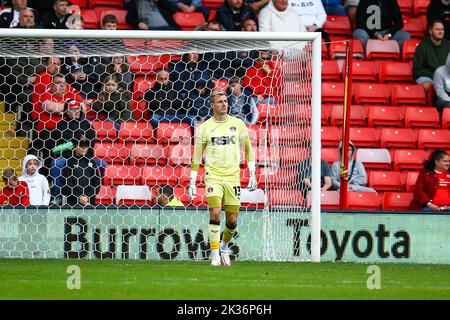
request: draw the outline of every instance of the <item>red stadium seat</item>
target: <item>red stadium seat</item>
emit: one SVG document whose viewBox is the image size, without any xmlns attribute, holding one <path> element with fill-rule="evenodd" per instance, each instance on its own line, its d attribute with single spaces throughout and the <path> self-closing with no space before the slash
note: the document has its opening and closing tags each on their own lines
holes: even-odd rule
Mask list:
<svg viewBox="0 0 450 320">
<path fill-rule="evenodd" d="M 341 81 L 341 71 L 339 66 L 337 60 L 323 60 L 322 63 L 322 81 Z"/>
<path fill-rule="evenodd" d="M 223 1 L 219 0 L 202 0 L 202 5 L 207 7 L 209 8 L 216 9 L 223 5 Z"/>
<path fill-rule="evenodd" d="M 192 136 L 191 130 L 189 124 L 185 123 L 177 124 L 179 123 L 170 123 L 160 122 L 157 129 L 156 134 L 157 141 L 160 143 L 179 143 L 190 144 Z"/>
<path fill-rule="evenodd" d="M 328 209 L 329 210 L 336 209 L 340 209 L 340 195 L 338 191 L 321 191 L 320 196 L 321 194 L 321 209 L 324 210 Z M 310 197 L 308 197 L 308 200 L 310 200 Z M 309 206 L 310 208 L 310 203 Z"/>
<path fill-rule="evenodd" d="M 396 171 L 371 171 L 369 175 L 368 186 L 373 188 L 379 192 L 390 191 L 403 191 L 404 187 L 403 188 L 402 176 L 400 172 Z"/>
<path fill-rule="evenodd" d="M 322 146 L 325 147 L 325 146 L 332 147 L 337 147 L 341 139 L 341 130 L 338 129 L 340 128 L 334 127 L 325 127 L 325 126 L 321 128 L 321 138 Z"/>
<path fill-rule="evenodd" d="M 446 129 L 420 129 L 418 137 L 418 149 L 424 149 L 439 148 L 444 149 L 449 148 L 450 144 L 450 130 Z"/>
<path fill-rule="evenodd" d="M 321 125 L 324 126 L 329 126 L 330 124 L 330 119 L 332 110 L 334 105 L 327 104 L 323 104 L 321 107 Z"/>
<path fill-rule="evenodd" d="M 406 192 L 414 192 L 416 182 L 419 175 L 419 171 L 409 171 L 408 173 L 407 171 L 405 185 Z"/>
<path fill-rule="evenodd" d="M 98 18 L 96 12 L 92 9 L 81 9 L 81 16 L 83 17 L 84 21 L 84 29 L 98 29 L 99 25 Z"/>
<path fill-rule="evenodd" d="M 387 61 L 380 64 L 379 71 L 379 81 L 382 82 L 398 81 L 405 82 L 413 82 L 412 70 L 409 64 L 404 62 Z"/>
<path fill-rule="evenodd" d="M 125 205 L 129 206 L 134 205 L 140 206 L 147 205 L 152 205 L 152 195 L 150 190 L 148 186 L 124 185 L 117 186 L 116 201 L 116 205 L 120 206 L 121 205 Z"/>
<path fill-rule="evenodd" d="M 382 128 L 381 131 L 381 139 L 380 137 L 381 148 L 410 148 L 415 149 L 417 145 L 417 138 L 416 134 L 412 129 L 408 128 Z"/>
<path fill-rule="evenodd" d="M 287 166 L 298 163 L 299 162 L 304 160 L 310 156 L 310 152 L 307 149 L 299 147 L 283 147 L 281 148 L 280 149 L 280 153 L 281 165 L 283 166 Z"/>
<path fill-rule="evenodd" d="M 440 128 L 441 126 L 438 110 L 432 107 L 406 107 L 405 114 L 405 127 L 423 127 Z"/>
<path fill-rule="evenodd" d="M 412 4 L 413 0 L 397 0 L 401 13 L 405 15 L 410 16 L 412 15 Z"/>
<path fill-rule="evenodd" d="M 89 1 L 85 0 L 71 0 L 70 3 L 72 5 L 76 5 L 80 7 L 81 8 L 86 8 L 87 6 L 87 2 Z"/>
<path fill-rule="evenodd" d="M 422 22 L 419 18 L 407 17 L 403 17 L 403 26 L 402 30 L 409 32 L 411 36 L 411 38 L 414 38 L 423 39 L 425 35 L 425 29 Z"/>
<path fill-rule="evenodd" d="M 133 93 L 135 94 L 134 98 L 141 99 L 145 93 L 146 92 L 152 88 L 155 83 L 155 77 L 150 76 L 147 76 L 143 77 L 136 77 L 134 82 L 133 85 Z"/>
<path fill-rule="evenodd" d="M 354 144 L 357 147 L 379 148 L 379 142 L 377 138 L 377 134 L 375 128 L 369 128 L 371 127 L 366 128 L 360 127 L 362 128 L 350 128 L 350 139 Z"/>
<path fill-rule="evenodd" d="M 117 19 L 117 29 L 120 30 L 132 30 L 135 28 L 134 27 L 126 22 L 126 16 L 128 11 L 127 10 L 117 9 L 112 9 L 110 10 L 106 10 L 101 13 L 99 23 L 100 21 L 100 28 L 103 29 L 103 18 L 107 15 L 114 15 Z"/>
<path fill-rule="evenodd" d="M 154 74 L 158 73 L 161 69 L 167 68 L 171 58 L 168 54 L 158 56 L 149 56 L 145 55 L 133 56 L 127 56 L 127 60 L 130 66 L 130 71 L 134 73 L 139 75 Z"/>
<path fill-rule="evenodd" d="M 261 166 L 275 166 L 279 165 L 280 159 L 279 152 L 279 148 L 273 147 L 258 146 L 255 151 L 256 163 Z"/>
<path fill-rule="evenodd" d="M 424 89 L 422 85 L 410 84 L 393 84 L 392 87 L 392 105 L 427 105 L 427 98 Z"/>
<path fill-rule="evenodd" d="M 413 193 L 409 192 L 386 192 L 383 194 L 382 203 L 382 210 L 406 211 L 408 210 L 410 204 L 413 199 Z"/>
<path fill-rule="evenodd" d="M 337 42 L 332 42 L 330 45 L 330 59 L 338 59 L 345 58 L 346 56 L 346 42 L 344 41 L 339 41 Z M 364 50 L 361 43 L 359 39 L 352 39 L 353 53 L 354 60 L 355 59 L 362 60 L 364 59 Z"/>
<path fill-rule="evenodd" d="M 339 82 L 325 82 L 323 83 L 322 84 L 322 103 L 343 103 L 344 101 L 344 84 Z"/>
<path fill-rule="evenodd" d="M 353 210 L 380 210 L 380 200 L 377 192 L 361 192 L 349 191 L 347 194 L 347 203 L 348 209 Z"/>
<path fill-rule="evenodd" d="M 103 179 L 103 185 L 120 185 L 124 184 L 131 185 L 141 185 L 141 172 L 139 167 L 130 165 L 116 165 L 108 164 L 105 169 L 105 175 Z"/>
<path fill-rule="evenodd" d="M 396 150 L 395 149 L 393 162 L 394 166 L 394 170 L 418 170 L 423 169 L 423 162 L 427 159 L 426 154 L 424 150 L 405 150 L 400 149 Z"/>
<path fill-rule="evenodd" d="M 278 104 L 270 103 L 258 103 L 257 107 L 259 112 L 259 115 L 258 122 L 270 121 L 268 122 L 272 123 L 277 122 L 281 122 L 281 120 L 280 115 L 282 106 Z"/>
<path fill-rule="evenodd" d="M 444 108 L 442 115 L 442 128 L 450 128 L 450 108 Z"/>
<path fill-rule="evenodd" d="M 296 145 L 306 140 L 310 139 L 311 135 L 311 131 L 310 127 L 306 126 L 294 126 L 278 125 L 274 125 L 269 128 L 269 145 L 282 145 L 287 144 L 292 145 Z"/>
<path fill-rule="evenodd" d="M 400 60 L 400 49 L 397 40 L 389 40 L 381 41 L 383 40 L 368 39 L 366 46 L 366 59 L 369 60 L 381 59 L 392 60 Z"/>
<path fill-rule="evenodd" d="M 142 179 L 140 184 L 147 185 L 162 185 L 164 184 L 175 185 L 178 183 L 180 168 L 173 167 L 167 166 L 160 166 L 154 165 L 156 166 L 146 166 L 142 168 Z"/>
<path fill-rule="evenodd" d="M 277 188 L 290 189 L 294 188 L 298 181 L 298 171 L 294 169 L 277 168 L 264 168 L 258 167 L 256 173 L 259 188 Z"/>
<path fill-rule="evenodd" d="M 97 194 L 95 199 L 95 203 L 98 205 L 109 205 L 114 204 L 114 200 L 116 195 L 116 186 L 108 186 L 102 185 L 100 188 L 99 192 Z"/>
<path fill-rule="evenodd" d="M 353 126 L 366 126 L 366 120 L 365 113 L 362 106 L 356 105 L 351 105 L 350 110 L 350 125 Z M 343 109 L 344 109 L 343 105 L 334 105 L 331 114 L 331 126 L 342 126 L 343 124 Z"/>
<path fill-rule="evenodd" d="M 181 12 L 176 12 L 173 14 L 173 18 L 176 23 L 180 26 L 181 30 L 190 31 L 194 30 L 196 27 L 201 25 L 205 23 L 205 18 L 202 12 L 183 12 L 179 11 Z"/>
<path fill-rule="evenodd" d="M 124 0 L 88 0 L 89 6 L 89 7 L 102 6 L 110 6 L 122 8 L 124 7 Z"/>
<path fill-rule="evenodd" d="M 165 150 L 163 146 L 156 144 L 138 143 L 134 144 L 130 147 L 130 164 L 138 165 L 141 164 L 149 165 L 154 164 L 167 165 L 167 158 L 165 152 Z"/>
<path fill-rule="evenodd" d="M 214 86 L 213 91 L 219 90 L 226 91 L 228 87 L 228 80 L 226 79 L 213 79 Z"/>
<path fill-rule="evenodd" d="M 268 191 L 268 201 L 269 207 L 299 207 L 303 206 L 304 200 L 302 194 L 299 190 L 289 190 L 289 191 L 282 189 L 283 190 L 276 189 L 272 189 Z"/>
<path fill-rule="evenodd" d="M 91 124 L 96 133 L 96 139 L 99 140 L 114 140 L 118 137 L 117 131 L 114 125 L 114 122 L 110 121 L 106 121 L 94 120 L 95 121 L 91 121 Z"/>
<path fill-rule="evenodd" d="M 120 125 L 119 138 L 124 141 L 145 142 L 151 141 L 153 137 L 153 130 L 152 126 L 150 122 L 142 121 L 137 122 L 135 121 L 123 121 Z"/>
<path fill-rule="evenodd" d="M 126 163 L 129 155 L 129 150 L 123 142 L 118 142 L 100 141 L 95 144 L 94 149 L 94 154 L 96 158 L 103 160 L 109 163 L 113 163 L 120 164 Z"/>
<path fill-rule="evenodd" d="M 179 144 L 177 145 L 170 145 L 166 147 L 167 152 L 167 156 L 169 159 L 169 164 L 172 165 L 187 165 L 191 164 L 193 152 L 193 146 L 189 144 L 183 145 L 185 144 Z"/>
<path fill-rule="evenodd" d="M 257 125 L 247 125 L 249 137 L 252 143 L 252 145 L 265 145 L 267 140 L 268 130 L 264 125 L 255 124 Z"/>
<path fill-rule="evenodd" d="M 429 5 L 430 1 L 431 0 L 414 0 L 413 3 L 413 15 L 417 17 L 417 16 L 428 13 L 427 12 L 427 9 Z"/>
<path fill-rule="evenodd" d="M 390 154 L 387 149 L 377 149 L 361 148 L 357 150 L 356 159 L 363 162 L 365 169 L 380 169 L 391 170 L 392 166 L 392 162 Z"/>
<path fill-rule="evenodd" d="M 379 126 L 388 126 L 403 127 L 403 118 L 400 111 L 400 107 L 388 106 L 370 106 L 368 114 L 368 126 L 372 127 Z"/>
<path fill-rule="evenodd" d="M 325 24 L 323 25 L 323 29 L 327 31 L 329 35 L 334 36 L 344 36 L 350 39 L 352 35 L 352 31 L 351 27 L 350 22 L 347 16 L 334 16 L 328 15 Z"/>
<path fill-rule="evenodd" d="M 334 162 L 338 160 L 339 160 L 338 149 L 339 148 L 321 148 L 321 159 L 325 161 L 330 165 Z"/>
<path fill-rule="evenodd" d="M 360 61 L 353 61 L 352 66 L 352 74 L 351 76 L 353 81 L 358 81 L 377 82 L 378 64 L 378 62 L 372 61 L 367 61 L 364 60 Z"/>
<path fill-rule="evenodd" d="M 264 208 L 265 202 L 265 198 L 266 198 L 264 190 L 260 189 L 256 189 L 255 191 L 249 191 L 249 190 L 245 188 L 241 188 L 241 193 L 240 197 L 242 207 L 251 208 Z"/>
<path fill-rule="evenodd" d="M 355 104 L 390 104 L 389 92 L 388 88 L 385 84 L 367 83 L 356 83 L 354 86 L 354 90 Z"/>
<path fill-rule="evenodd" d="M 402 53 L 402 61 L 405 62 L 411 61 L 413 60 L 415 51 L 417 47 L 421 42 L 421 40 L 419 39 L 412 39 L 410 40 L 406 40 L 403 42 Z"/>
</svg>

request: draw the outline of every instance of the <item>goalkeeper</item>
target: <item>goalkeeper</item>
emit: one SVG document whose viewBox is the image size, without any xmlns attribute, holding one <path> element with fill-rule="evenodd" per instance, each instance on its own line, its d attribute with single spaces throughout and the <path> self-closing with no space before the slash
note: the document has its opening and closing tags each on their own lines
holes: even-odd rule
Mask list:
<svg viewBox="0 0 450 320">
<path fill-rule="evenodd" d="M 213 113 L 212 117 L 200 125 L 196 133 L 193 158 L 191 168 L 189 189 L 188 189 L 190 200 L 194 199 L 196 195 L 196 179 L 203 155 L 205 152 L 205 174 L 206 195 L 210 213 L 209 232 L 209 237 L 211 252 L 211 266 L 218 266 L 222 264 L 226 266 L 230 266 L 230 258 L 228 252 L 228 244 L 232 238 L 237 226 L 237 218 L 240 207 L 240 170 L 241 150 L 244 149 L 250 173 L 250 180 L 247 188 L 251 191 L 255 190 L 257 186 L 255 171 L 255 159 L 246 127 L 243 121 L 232 116 L 228 115 L 228 104 L 227 95 L 222 91 L 214 91 L 211 96 L 211 106 Z M 223 232 L 222 240 L 220 243 L 220 226 L 222 205 L 224 206 L 226 215 L 226 222 Z"/>
</svg>

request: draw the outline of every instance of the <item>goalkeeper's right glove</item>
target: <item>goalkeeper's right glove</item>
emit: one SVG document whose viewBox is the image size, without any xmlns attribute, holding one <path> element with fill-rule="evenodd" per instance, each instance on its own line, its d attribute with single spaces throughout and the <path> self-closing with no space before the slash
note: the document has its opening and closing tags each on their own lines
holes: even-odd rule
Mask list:
<svg viewBox="0 0 450 320">
<path fill-rule="evenodd" d="M 196 171 L 191 171 L 190 177 L 190 181 L 188 189 L 188 192 L 189 198 L 191 201 L 195 199 L 197 193 L 196 184 L 196 180 L 198 172 Z"/>
</svg>

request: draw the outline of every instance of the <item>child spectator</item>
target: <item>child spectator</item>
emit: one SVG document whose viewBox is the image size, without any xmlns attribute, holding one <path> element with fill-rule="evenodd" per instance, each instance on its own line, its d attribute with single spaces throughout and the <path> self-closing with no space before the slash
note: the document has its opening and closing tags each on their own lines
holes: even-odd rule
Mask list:
<svg viewBox="0 0 450 320">
<path fill-rule="evenodd" d="M 107 64 L 105 73 L 102 78 L 107 75 L 113 75 L 117 78 L 119 86 L 128 91 L 132 92 L 132 87 L 135 77 L 135 75 L 130 70 L 129 64 L 126 62 L 125 57 L 121 56 L 115 56 Z"/>
<path fill-rule="evenodd" d="M 251 90 L 247 88 L 242 86 L 241 79 L 237 77 L 233 77 L 229 79 L 227 91 L 228 97 L 229 110 L 229 114 L 240 119 L 247 124 L 255 124 L 258 120 L 259 116 L 259 112 L 257 106 L 258 100 Z"/>
<path fill-rule="evenodd" d="M 109 14 L 104 16 L 102 21 L 103 29 L 106 30 L 117 30 L 117 20 L 116 16 L 112 15 L 113 14 Z"/>
<path fill-rule="evenodd" d="M 450 211 L 450 173 L 449 169 L 450 165 L 450 155 L 443 150 L 438 149 L 432 152 L 429 159 L 424 162 L 424 169 L 419 173 L 414 190 L 414 197 L 410 205 L 410 210 L 435 211 Z"/>
<path fill-rule="evenodd" d="M 67 198 L 67 204 L 73 206 L 78 204 L 84 206 L 91 204 L 91 205 L 95 205 L 95 198 L 100 189 L 101 181 L 98 165 L 92 158 L 88 156 L 89 146 L 89 141 L 85 140 L 81 140 L 77 142 L 72 154 L 67 160 L 66 166 L 63 168 L 62 173 L 64 183 L 63 185 L 62 192 Z"/>
<path fill-rule="evenodd" d="M 26 182 L 22 181 L 19 181 L 15 173 L 14 169 L 8 168 L 3 170 L 2 176 L 5 186 L 0 193 L 0 205 L 4 205 L 6 200 L 8 205 L 15 206 L 20 205 L 25 206 L 30 205 L 29 190 Z"/>
<path fill-rule="evenodd" d="M 48 206 L 50 202 L 50 191 L 49 184 L 45 176 L 39 173 L 39 169 L 42 167 L 42 163 L 36 156 L 32 155 L 26 155 L 22 162 L 22 176 L 18 179 L 27 183 L 29 190 L 30 204 L 33 205 L 40 206 L 38 205 Z"/>
<path fill-rule="evenodd" d="M 358 160 L 354 159 L 356 149 L 353 143 L 351 141 L 349 145 L 348 156 L 349 161 L 348 164 L 348 191 L 356 191 L 371 192 L 375 192 L 375 190 L 369 187 L 366 187 L 367 181 L 367 177 L 365 169 L 362 162 Z M 343 143 L 344 142 L 340 141 L 338 149 L 339 159 L 332 164 L 331 169 L 332 177 L 331 175 L 333 188 L 339 191 L 340 187 L 340 177 L 341 167 L 340 167 Z"/>
<path fill-rule="evenodd" d="M 184 205 L 173 193 L 173 187 L 169 185 L 163 185 L 158 188 L 157 195 L 157 204 L 162 207 L 170 206 L 173 207 L 184 207 Z"/>
<path fill-rule="evenodd" d="M 105 115 L 109 120 L 114 122 L 117 130 L 121 129 L 119 124 L 123 121 L 127 121 L 134 120 L 134 116 L 129 106 L 129 101 L 131 98 L 131 94 L 119 86 L 117 77 L 113 75 L 107 75 L 103 81 L 103 87 L 97 99 L 92 105 L 92 109 L 100 114 Z"/>
</svg>

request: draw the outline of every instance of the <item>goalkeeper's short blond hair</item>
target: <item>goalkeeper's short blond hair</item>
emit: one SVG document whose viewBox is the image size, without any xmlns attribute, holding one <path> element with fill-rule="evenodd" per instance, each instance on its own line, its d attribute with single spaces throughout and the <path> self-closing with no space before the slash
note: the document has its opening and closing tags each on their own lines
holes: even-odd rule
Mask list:
<svg viewBox="0 0 450 320">
<path fill-rule="evenodd" d="M 215 101 L 216 97 L 221 96 L 227 96 L 227 95 L 224 91 L 220 90 L 215 90 L 217 91 L 213 91 L 213 93 L 212 93 L 210 98 L 210 102 L 212 105 Z"/>
</svg>

